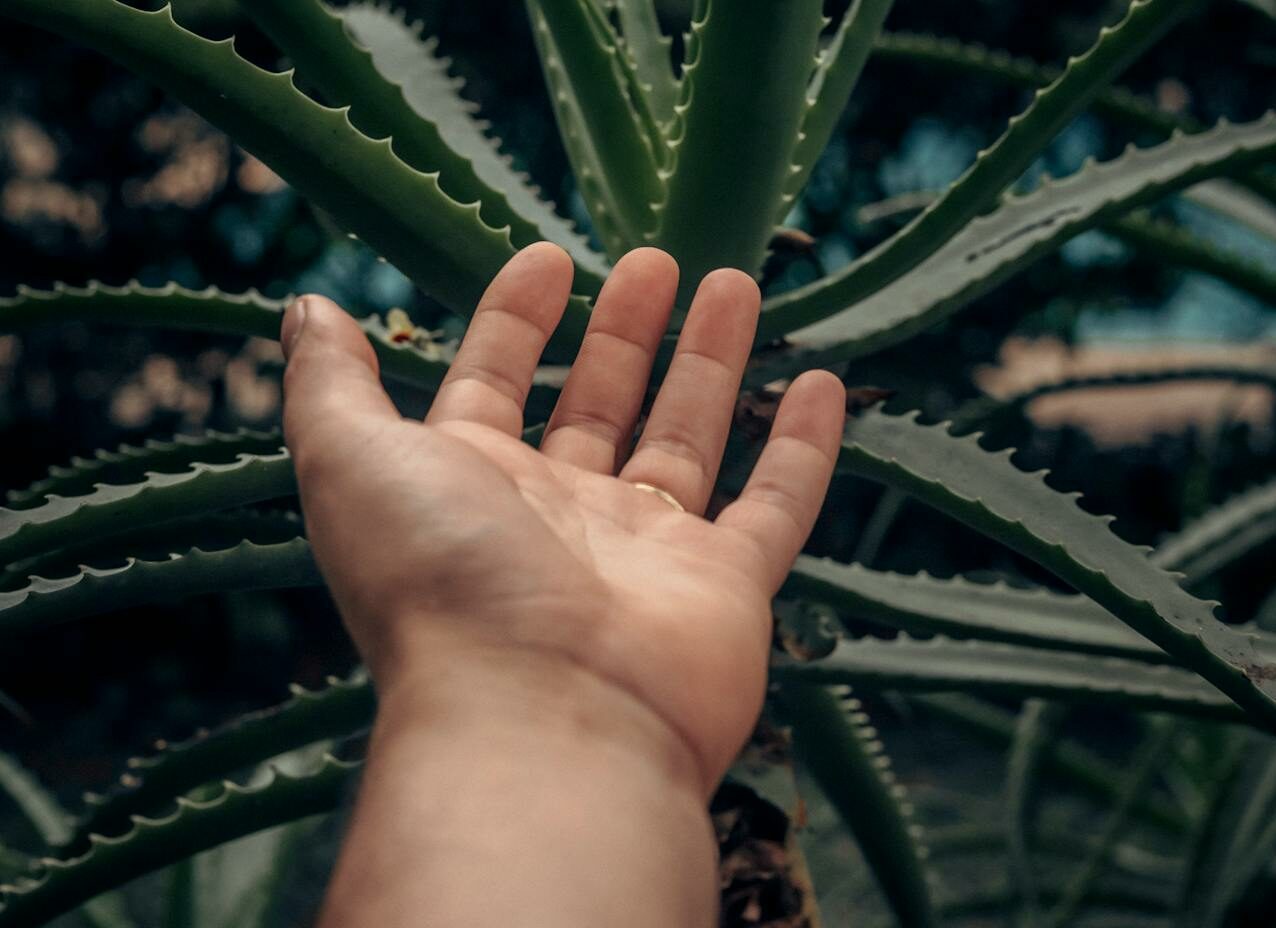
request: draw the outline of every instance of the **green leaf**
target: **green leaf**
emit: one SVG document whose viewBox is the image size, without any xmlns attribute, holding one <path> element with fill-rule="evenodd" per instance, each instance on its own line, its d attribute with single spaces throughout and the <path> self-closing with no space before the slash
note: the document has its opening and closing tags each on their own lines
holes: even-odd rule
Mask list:
<svg viewBox="0 0 1276 928">
<path fill-rule="evenodd" d="M 1140 747 L 1126 775 L 1117 804 L 1107 815 L 1096 844 L 1087 858 L 1068 881 L 1060 898 L 1051 909 L 1046 918 L 1046 925 L 1057 928 L 1073 924 L 1086 900 L 1091 897 L 1108 864 L 1108 859 L 1127 828 L 1135 800 L 1148 790 L 1164 762 L 1166 753 L 1175 734 L 1173 720 L 1157 719 L 1152 722 L 1152 731 Z"/>
<path fill-rule="evenodd" d="M 590 213 L 613 260 L 640 243 L 654 224 L 652 206 L 660 197 L 661 187 L 657 172 L 665 153 L 655 148 L 654 124 L 642 94 L 635 94 L 625 72 L 624 55 L 611 31 L 590 8 L 594 0 L 525 0 L 564 143 Z"/>
<path fill-rule="evenodd" d="M 1136 213 L 1118 218 L 1100 227 L 1135 250 L 1147 260 L 1156 261 L 1178 270 L 1189 269 L 1207 273 L 1269 304 L 1276 305 L 1276 275 L 1268 271 L 1260 264 L 1235 250 L 1225 249 L 1175 223 Z M 922 190 L 911 194 L 905 194 L 860 208 L 859 215 L 874 221 L 897 214 L 922 209 L 934 196 Z M 1205 181 L 1190 189 L 1195 190 L 1219 182 Z"/>
<path fill-rule="evenodd" d="M 826 685 L 842 683 L 864 691 L 923 692 L 962 692 L 979 695 L 1016 698 L 1037 697 L 1059 701 L 1109 704 L 1133 710 L 1163 711 L 1233 721 L 1244 718 L 1234 704 L 1196 676 L 1176 668 L 1150 666 L 1117 659 L 1068 654 L 983 642 L 956 642 L 940 637 L 921 642 L 903 634 L 890 641 L 866 638 L 842 642 L 828 658 L 798 663 L 777 656 L 772 663 L 772 678 L 782 684 L 790 681 Z"/>
<path fill-rule="evenodd" d="M 241 768 L 262 764 L 276 756 L 323 740 L 347 737 L 371 723 L 376 699 L 369 683 L 360 676 L 345 680 L 330 676 L 324 688 L 312 691 L 293 684 L 291 698 L 276 706 L 243 715 L 210 732 L 202 732 L 183 742 L 162 743 L 155 754 L 131 759 L 122 782 L 105 795 L 86 797 L 87 806 L 63 852 L 82 855 L 91 845 L 90 835 L 117 836 L 130 830 L 133 817 L 166 813 L 177 798 L 204 784 L 227 778 Z"/>
<path fill-rule="evenodd" d="M 1169 907 L 1165 893 L 1158 887 L 1148 887 L 1145 881 L 1120 880 L 1109 876 L 1086 899 L 1096 908 L 1121 914 L 1110 921 L 1086 920 L 1083 924 L 1088 928 L 1164 928 L 1166 914 Z M 942 901 L 938 910 L 947 919 L 993 918 L 1003 915 L 1013 903 L 1015 897 L 1013 888 L 1004 882 L 990 886 L 980 885 L 965 889 Z M 1061 899 L 1066 889 L 1054 883 L 1041 886 L 1041 900 L 1051 904 Z M 1137 918 L 1136 913 L 1157 917 L 1153 918 Z"/>
<path fill-rule="evenodd" d="M 0 564 L 10 563 L 63 547 L 78 538 L 97 537 L 194 515 L 295 494 L 296 488 L 291 460 L 285 451 L 270 455 L 240 454 L 235 462 L 227 464 L 194 463 L 188 470 L 173 474 L 151 473 L 141 482 L 122 486 L 102 485 L 85 496 L 50 499 L 38 506 L 20 510 L 0 509 Z"/>
<path fill-rule="evenodd" d="M 0 790 L 11 799 L 27 822 L 50 849 L 65 841 L 71 833 L 71 818 L 52 795 L 39 784 L 34 775 L 7 754 L 0 752 Z M 133 928 L 134 923 L 128 915 L 123 898 L 115 893 L 101 895 L 87 902 L 82 911 L 84 918 L 95 928 Z"/>
<path fill-rule="evenodd" d="M 1271 17 L 1276 18 L 1276 0 L 1242 0 L 1247 4 L 1257 10 Z"/>
<path fill-rule="evenodd" d="M 282 312 L 289 300 L 269 300 L 252 291 L 242 294 L 227 294 L 212 288 L 194 292 L 173 283 L 151 289 L 134 282 L 115 288 L 95 281 L 82 288 L 57 283 L 51 292 L 20 287 L 17 297 L 0 297 L 0 331 L 21 331 L 34 326 L 67 321 L 120 324 L 278 339 Z M 436 389 L 446 374 L 456 347 L 426 340 L 395 340 L 381 316 L 373 315 L 357 320 L 377 355 L 383 377 L 428 390 Z M 528 400 L 528 416 L 549 416 L 561 385 L 562 374 L 549 367 L 537 371 Z"/>
<path fill-rule="evenodd" d="M 72 287 L 58 282 L 50 292 L 20 286 L 16 297 L 0 297 L 0 331 L 21 331 L 35 326 L 70 321 L 117 324 L 252 337 L 278 339 L 282 313 L 289 300 L 270 300 L 253 291 L 242 294 L 228 294 L 211 287 L 201 291 L 188 290 L 173 283 L 154 289 L 132 282 L 119 288 L 92 281 L 85 287 Z M 424 350 L 407 341 L 394 342 L 382 319 L 374 315 L 358 320 L 377 354 L 383 376 L 429 390 L 437 387 L 446 373 L 453 350 L 430 342 Z"/>
<path fill-rule="evenodd" d="M 27 823 L 49 849 L 65 842 L 72 832 L 71 817 L 56 800 L 37 780 L 33 774 L 7 753 L 0 752 L 0 790 L 12 801 Z"/>
<path fill-rule="evenodd" d="M 929 880 L 922 861 L 925 853 L 919 845 L 920 828 L 911 821 L 911 808 L 891 770 L 882 745 L 857 700 L 845 701 L 850 691 L 832 692 L 823 686 L 809 686 L 795 681 L 781 686 L 774 698 L 785 722 L 792 726 L 794 755 L 811 774 L 855 838 L 901 928 L 923 928 L 935 925 Z"/>
<path fill-rule="evenodd" d="M 981 77 L 1030 89 L 1048 86 L 1059 79 L 1061 72 L 1058 68 L 1042 65 L 1030 59 L 1012 56 L 1008 52 L 960 42 L 950 38 L 903 32 L 889 32 L 878 35 L 873 52 L 874 57 L 884 60 L 917 63 L 965 75 Z M 1091 104 L 1095 111 L 1110 119 L 1128 124 L 1140 130 L 1166 135 L 1177 129 L 1194 132 L 1200 125 L 1178 115 L 1159 108 L 1155 104 L 1119 87 L 1107 87 L 1096 93 Z"/>
<path fill-rule="evenodd" d="M 659 169 L 665 165 L 669 157 L 666 134 L 659 119 L 651 107 L 651 103 L 638 72 L 636 63 L 606 8 L 610 0 L 580 0 L 594 28 L 595 33 L 607 47 L 615 49 L 614 59 L 617 64 L 622 81 L 623 97 L 629 104 L 644 139 L 650 151 L 659 176 Z"/>
<path fill-rule="evenodd" d="M 285 180 L 397 266 L 420 287 L 455 312 L 469 316 L 487 284 L 514 251 L 508 233 L 492 229 L 479 218 L 477 205 L 463 206 L 441 190 L 436 176 L 415 170 L 396 156 L 388 139 L 372 140 L 353 127 L 346 110 L 323 107 L 297 90 L 290 73 L 272 73 L 254 66 L 235 53 L 232 40 L 209 41 L 175 24 L 169 6 L 153 12 L 135 9 L 115 0 L 66 0 L 52 5 L 40 0 L 0 0 L 0 13 L 52 30 L 103 52 L 167 90 L 273 168 Z M 556 334 L 555 350 L 568 351 L 578 346 L 589 314 L 584 299 L 574 298 Z"/>
<path fill-rule="evenodd" d="M 792 161 L 795 169 L 785 186 L 784 213 L 805 186 L 816 163 L 828 144 L 865 66 L 894 0 L 855 0 L 845 14 L 834 37 L 822 53 L 806 94 L 805 109 Z M 783 221 L 783 213 L 776 221 Z"/>
<path fill-rule="evenodd" d="M 928 828 L 927 835 L 932 857 L 936 861 L 950 857 L 962 860 L 973 854 L 1001 855 L 1006 849 L 1006 835 L 1004 827 L 980 821 Z M 1093 836 L 1051 823 L 1042 827 L 1034 838 L 1034 852 L 1053 863 L 1083 861 L 1098 843 Z M 1182 864 L 1178 858 L 1153 853 L 1141 848 L 1137 859 L 1125 860 L 1118 857 L 1110 861 L 1112 867 L 1124 876 L 1139 879 L 1164 891 L 1176 885 Z"/>
<path fill-rule="evenodd" d="M 1189 585 L 1211 576 L 1276 537 L 1276 480 L 1252 488 L 1213 508 L 1179 532 L 1162 541 L 1153 558 L 1160 565 L 1171 565 L 1185 574 Z"/>
<path fill-rule="evenodd" d="M 1016 728 L 1016 716 L 1009 711 L 976 698 L 960 694 L 933 696 L 914 694 L 907 701 L 949 725 L 999 747 L 1007 746 L 1012 742 Z M 1114 802 L 1119 793 L 1123 771 L 1071 739 L 1065 737 L 1051 740 L 1042 761 L 1047 771 L 1078 791 L 1104 802 Z M 1136 802 L 1135 813 L 1140 821 L 1181 835 L 1188 827 L 1180 811 L 1151 796 L 1143 796 Z M 1004 829 L 999 828 L 997 834 L 1004 839 Z"/>
<path fill-rule="evenodd" d="M 926 574 L 906 575 L 875 571 L 856 564 L 847 565 L 802 555 L 785 583 L 785 593 L 807 602 L 831 606 L 841 615 L 914 634 L 939 634 L 1073 652 L 1122 657 L 1146 663 L 1173 662 L 1169 656 L 1086 597 L 1051 592 L 1041 588 L 1015 588 L 1002 583 L 975 583 L 961 576 L 943 580 Z"/>
<path fill-rule="evenodd" d="M 1102 29 L 1098 41 L 1082 56 L 1071 59 L 1061 76 L 1049 86 L 1038 90 L 1030 107 L 1012 119 L 1004 134 L 934 203 L 902 231 L 840 272 L 771 301 L 762 317 L 758 332 L 759 342 L 772 340 L 860 303 L 935 255 L 1029 168 L 1048 143 L 1107 86 L 1193 6 L 1194 0 L 1132 0 L 1125 18 L 1116 26 Z"/>
<path fill-rule="evenodd" d="M 217 593 L 316 586 L 323 583 L 305 539 L 299 538 L 275 544 L 259 544 L 246 540 L 230 548 L 219 550 L 193 549 L 157 562 L 129 556 L 123 566 L 104 568 L 81 566 L 73 575 L 51 579 L 32 576 L 24 587 L 0 593 L 0 639 L 93 615 L 121 610 L 136 605 Z"/>
<path fill-rule="evenodd" d="M 98 484 L 126 484 L 141 481 L 148 472 L 174 473 L 184 471 L 198 461 L 223 464 L 234 462 L 240 453 L 266 454 L 278 451 L 282 446 L 282 438 L 278 429 L 264 432 L 241 429 L 231 434 L 209 430 L 199 435 L 176 435 L 167 440 L 149 439 L 141 446 L 120 445 L 116 450 L 97 450 L 88 458 L 74 457 L 68 466 L 52 466 L 47 476 L 24 489 L 9 491 L 6 502 L 8 509 L 29 509 L 44 503 L 49 496 L 81 496 L 91 493 Z"/>
<path fill-rule="evenodd" d="M 0 570 L 0 593 L 9 593 L 25 587 L 31 576 L 54 580 L 77 574 L 85 567 L 117 567 L 125 565 L 129 557 L 147 561 L 166 561 L 192 548 L 218 552 L 249 541 L 259 545 L 286 542 L 305 535 L 300 513 L 290 509 L 270 506 L 240 508 L 203 513 L 155 525 L 146 525 L 101 537 L 92 536 L 71 539 L 63 546 L 31 558 L 14 562 Z"/>
<path fill-rule="evenodd" d="M 1270 863 L 1276 856 L 1276 816 L 1271 815 L 1269 806 L 1266 824 L 1248 846 L 1247 852 L 1240 858 L 1237 871 L 1232 880 L 1228 899 L 1230 905 L 1248 898 L 1270 899 L 1273 885 L 1273 876 Z M 1228 915 L 1232 912 L 1229 906 Z"/>
<path fill-rule="evenodd" d="M 252 290 L 239 294 L 229 294 L 212 287 L 197 292 L 172 283 L 157 288 L 145 287 L 134 281 L 118 288 L 92 280 L 85 288 L 55 283 L 52 291 L 43 291 L 20 285 L 16 296 L 0 298 L 0 331 L 18 331 L 62 321 L 105 322 L 277 340 L 285 301 L 271 300 Z"/>
<path fill-rule="evenodd" d="M 1010 454 L 986 452 L 973 437 L 954 438 L 944 425 L 923 426 L 914 414 L 896 417 L 872 410 L 849 422 L 840 461 L 841 468 L 903 490 L 1040 564 L 1210 682 L 1264 726 L 1276 727 L 1276 667 L 1257 651 L 1251 638 L 1215 619 L 1213 605 L 1196 599 L 1180 588 L 1174 576 L 1149 563 L 1144 550 L 1128 544 L 1110 532 L 1110 520 L 1088 514 L 1075 505 L 1075 497 L 1054 492 L 1038 474 L 1024 474 L 1010 463 Z"/>
<path fill-rule="evenodd" d="M 320 823 L 312 818 L 292 822 L 217 846 L 177 865 L 178 868 L 189 865 L 193 871 L 195 928 L 270 928 L 285 921 L 288 917 L 280 908 L 290 902 L 282 891 L 290 874 L 305 857 L 308 844 Z"/>
<path fill-rule="evenodd" d="M 1236 745 L 1235 763 L 1215 785 L 1215 797 L 1207 813 L 1202 830 L 1189 858 L 1189 866 L 1178 908 L 1181 917 L 1175 923 L 1184 928 L 1221 928 L 1229 905 L 1243 885 L 1244 868 L 1251 859 L 1260 830 L 1271 820 L 1272 803 L 1276 798 L 1276 744 L 1248 738 Z"/>
<path fill-rule="evenodd" d="M 965 75 L 979 76 L 1028 88 L 1044 87 L 1058 79 L 1060 71 L 1025 58 L 1014 57 L 1006 52 L 958 42 L 952 39 L 905 33 L 892 33 L 879 36 L 874 55 L 889 60 L 901 60 L 920 63 Z M 1161 109 L 1153 102 L 1116 86 L 1101 91 L 1093 100 L 1093 110 L 1108 119 L 1165 138 L 1177 129 L 1190 133 L 1199 132 L 1203 126 L 1190 116 Z M 1270 209 L 1269 203 L 1276 198 L 1276 180 L 1258 170 L 1241 174 L 1239 182 L 1257 193 L 1257 204 Z M 1244 194 L 1232 184 L 1227 184 L 1233 190 Z"/>
<path fill-rule="evenodd" d="M 334 809 L 344 796 L 357 766 L 328 756 L 314 772 L 295 776 L 280 772 L 267 784 L 246 787 L 224 781 L 217 797 L 205 800 L 178 799 L 177 812 L 160 819 L 137 818 L 128 834 L 114 838 L 96 838 L 88 853 L 68 861 L 46 859 L 39 877 L 24 885 L 0 888 L 0 928 L 36 928 L 104 892 L 109 891 L 147 873 L 242 836 Z"/>
<path fill-rule="evenodd" d="M 285 52 L 303 76 L 321 90 L 329 104 L 350 107 L 350 119 L 358 130 L 373 138 L 390 138 L 396 155 L 419 172 L 438 172 L 438 182 L 445 194 L 462 203 L 479 203 L 479 217 L 492 228 L 508 227 L 513 245 L 520 248 L 546 238 L 569 250 L 579 267 L 577 291 L 596 294 L 606 270 L 600 255 L 530 187 L 525 176 L 515 172 L 475 115 L 477 107 L 458 95 L 463 82 L 448 75 L 447 62 L 434 56 L 436 42 L 421 42 L 418 29 L 411 29 L 400 15 L 373 5 L 354 5 L 335 12 L 318 0 L 253 0 L 240 6 Z"/>
<path fill-rule="evenodd" d="M 849 360 L 894 345 L 956 313 L 976 298 L 1080 233 L 1113 220 L 1131 210 L 1207 178 L 1229 173 L 1276 156 L 1276 113 L 1238 127 L 1223 123 L 1207 133 L 1177 137 L 1157 147 L 1128 150 L 1122 157 L 1100 164 L 1092 163 L 1064 179 L 1049 181 L 1028 195 L 1007 197 L 998 210 L 974 220 L 910 271 L 838 315 L 792 333 L 786 339 L 795 346 L 751 372 L 749 383 L 764 383 L 798 369 Z M 770 300 L 771 312 L 790 321 L 810 317 L 807 308 L 813 299 L 825 300 L 825 292 L 802 288 Z M 830 314 L 848 304 L 837 306 L 827 304 Z"/>
<path fill-rule="evenodd" d="M 691 22 L 694 56 L 684 63 L 678 121 L 670 142 L 674 154 L 661 200 L 659 226 L 652 241 L 676 257 L 681 269 L 679 303 L 685 308 L 704 274 L 719 267 L 734 267 L 752 274 L 759 271 L 784 202 L 793 198 L 784 192 L 792 173 L 807 83 L 816 65 L 818 37 L 824 21 L 818 0 L 782 3 L 771 0 L 739 0 L 729 5 L 710 0 L 701 17 Z"/>
<path fill-rule="evenodd" d="M 1174 266 L 1207 273 L 1265 302 L 1276 308 L 1276 274 L 1260 263 L 1234 250 L 1225 249 L 1170 222 L 1129 215 L 1113 223 L 1106 229 L 1148 258 Z"/>
<path fill-rule="evenodd" d="M 1183 198 L 1204 207 L 1276 242 L 1276 209 L 1270 200 L 1245 189 L 1234 182 L 1225 180 L 1202 182 L 1186 192 Z"/>
<path fill-rule="evenodd" d="M 1019 716 L 1007 761 L 1005 801 L 1008 811 L 1005 829 L 1005 838 L 1011 882 L 1018 896 L 1015 906 L 1018 913 L 1018 924 L 1035 925 L 1038 913 L 1037 882 L 1033 871 L 1032 860 L 1036 814 L 1040 797 L 1038 787 L 1046 756 L 1065 714 L 1061 706 L 1036 699 L 1025 701 Z"/>
<path fill-rule="evenodd" d="M 831 607 L 843 616 L 916 635 L 941 634 L 952 638 L 994 641 L 1052 650 L 1120 657 L 1150 664 L 1176 663 L 1175 659 L 1087 597 L 1053 592 L 1039 587 L 1012 587 L 1003 582 L 977 583 L 960 576 L 943 579 L 924 574 L 906 575 L 875 571 L 856 564 L 844 564 L 800 555 L 785 585 L 785 595 L 797 597 L 802 603 Z M 1265 518 L 1235 535 L 1219 537 L 1227 526 L 1244 520 L 1222 516 L 1211 520 L 1163 557 L 1159 550 L 1149 560 L 1164 570 L 1179 570 L 1175 558 L 1181 556 L 1189 563 L 1188 582 L 1198 582 L 1276 534 L 1274 491 L 1263 496 Z M 1251 637 L 1265 664 L 1276 664 L 1276 636 L 1249 624 L 1232 626 L 1241 634 Z"/>
<path fill-rule="evenodd" d="M 653 0 L 609 0 L 619 19 L 623 48 L 628 56 L 652 115 L 661 124 L 668 124 L 674 119 L 674 108 L 679 92 L 679 82 L 673 72 L 671 49 L 672 41 L 662 33 Z"/>
</svg>

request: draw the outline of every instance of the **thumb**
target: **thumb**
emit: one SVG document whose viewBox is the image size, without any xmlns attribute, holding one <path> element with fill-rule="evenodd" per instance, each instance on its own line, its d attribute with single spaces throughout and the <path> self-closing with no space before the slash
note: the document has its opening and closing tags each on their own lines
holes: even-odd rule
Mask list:
<svg viewBox="0 0 1276 928">
<path fill-rule="evenodd" d="M 340 455 L 347 444 L 355 442 L 368 425 L 401 418 L 379 381 L 379 366 L 375 353 L 358 323 L 332 301 L 318 295 L 305 295 L 292 302 L 284 314 L 280 337 L 287 364 L 284 379 L 284 424 L 286 441 L 296 463 L 297 472 L 302 482 L 311 467 L 334 455 Z"/>
</svg>

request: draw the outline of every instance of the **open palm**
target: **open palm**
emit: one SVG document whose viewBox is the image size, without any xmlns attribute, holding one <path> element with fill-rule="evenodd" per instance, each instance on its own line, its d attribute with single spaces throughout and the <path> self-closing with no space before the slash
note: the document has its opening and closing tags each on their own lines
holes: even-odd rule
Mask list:
<svg viewBox="0 0 1276 928">
<path fill-rule="evenodd" d="M 558 247 L 541 243 L 517 254 L 490 285 L 424 424 L 400 417 L 378 382 L 375 357 L 355 322 L 323 298 L 306 297 L 284 324 L 289 357 L 285 421 L 315 555 L 375 679 L 415 653 L 451 648 L 530 648 L 561 655 L 640 700 L 688 742 L 710 784 L 720 776 L 746 737 L 761 704 L 771 626 L 770 602 L 816 518 L 830 476 L 841 432 L 843 396 L 839 380 L 823 371 L 803 375 L 786 393 L 766 448 L 741 497 L 711 522 L 703 517 L 715 480 L 757 320 L 759 297 L 754 281 L 739 271 L 715 271 L 701 283 L 669 369 L 635 448 L 631 446 L 655 352 L 667 325 L 677 285 L 677 266 L 654 248 L 634 251 L 618 262 L 598 299 L 584 343 L 537 452 L 520 440 L 525 399 L 537 362 L 571 292 L 572 262 Z"/>
</svg>

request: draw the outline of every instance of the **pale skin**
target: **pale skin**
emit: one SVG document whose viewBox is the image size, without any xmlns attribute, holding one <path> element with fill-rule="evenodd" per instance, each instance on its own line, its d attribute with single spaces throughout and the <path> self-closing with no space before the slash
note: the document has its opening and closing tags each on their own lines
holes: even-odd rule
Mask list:
<svg viewBox="0 0 1276 928">
<path fill-rule="evenodd" d="M 521 442 L 523 404 L 539 357 L 571 291 L 572 262 L 558 247 L 543 242 L 520 251 L 490 284 L 424 423 L 400 416 L 380 384 L 375 356 L 355 321 L 323 297 L 303 296 L 285 315 L 285 435 L 295 459 L 305 517 L 317 560 L 379 693 L 379 707 L 360 793 L 320 919 L 321 928 L 437 926 L 708 926 L 716 924 L 715 848 L 706 802 L 752 729 L 763 700 L 772 618 L 769 603 L 812 527 L 830 478 L 843 427 L 844 390 L 836 377 L 820 370 L 802 375 L 787 390 L 764 450 L 742 494 L 711 521 L 705 518 L 759 312 L 758 288 L 744 272 L 717 270 L 702 280 L 666 376 L 635 447 L 633 438 L 657 346 L 668 322 L 679 276 L 673 259 L 656 249 L 638 249 L 618 261 L 598 299 L 585 339 L 538 451 Z M 659 487 L 679 502 L 679 509 L 636 483 Z"/>
</svg>

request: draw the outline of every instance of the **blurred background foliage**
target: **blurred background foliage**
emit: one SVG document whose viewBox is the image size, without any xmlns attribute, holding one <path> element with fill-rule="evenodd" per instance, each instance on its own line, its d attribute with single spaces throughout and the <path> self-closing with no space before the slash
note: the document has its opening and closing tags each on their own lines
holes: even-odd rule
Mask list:
<svg viewBox="0 0 1276 928">
<path fill-rule="evenodd" d="M 0 294 L 25 284 L 176 280 L 189 287 L 257 288 L 271 296 L 317 289 L 361 315 L 403 306 L 422 325 L 458 335 L 458 326 L 366 248 L 345 238 L 261 164 L 149 85 L 94 53 L 8 21 L 0 31 Z M 350 668 L 353 658 L 333 612 L 321 594 L 228 596 L 137 610 L 124 621 L 67 625 L 0 656 L 0 687 L 16 705 L 0 716 L 0 744 L 76 800 L 75 790 L 106 783 L 129 753 L 282 697 L 275 682 L 287 673 L 305 685 Z M 859 365 L 848 381 L 881 386 L 940 418 L 985 391 L 1010 391 L 1076 371 L 1240 354 L 1276 364 L 1272 307 L 1204 274 L 1172 268 L 1094 231 L 990 294 L 958 320 Z M 273 343 L 67 324 L 0 339 L 0 488 L 19 488 L 73 455 L 171 433 L 269 425 L 278 416 L 280 359 Z M 1116 514 L 1118 534 L 1145 544 L 1273 471 L 1272 398 L 1265 388 L 1201 383 L 1077 392 L 1036 404 L 989 439 L 1022 448 L 1021 467 L 1051 467 L 1054 487 L 1085 492 L 1085 507 Z M 872 60 L 839 131 L 789 221 L 815 238 L 812 249 L 776 252 L 764 285 L 787 287 L 843 265 L 898 226 L 912 194 L 943 189 L 1025 103 L 1026 91 L 883 57 Z M 411 0 L 403 5 L 440 43 L 510 153 L 567 215 L 585 219 L 560 146 L 521 3 L 510 0 Z M 1138 62 L 1123 83 L 1163 108 L 1201 119 L 1253 119 L 1271 104 L 1276 75 L 1276 22 L 1245 2 L 1216 0 Z M 833 487 L 836 517 L 820 523 L 812 550 L 906 572 L 1015 572 L 1049 582 L 1004 550 L 907 501 L 892 521 L 880 515 L 897 504 L 870 484 L 847 480 Z M 1051 64 L 1079 51 L 1126 7 L 1116 0 L 1019 3 L 1012 0 L 898 0 L 887 29 L 949 36 Z M 1068 128 L 1029 176 L 1071 173 L 1089 156 L 1110 157 L 1138 137 L 1088 114 Z M 240 49 L 266 67 L 280 64 L 270 44 L 249 26 L 233 0 L 183 0 L 174 4 L 183 23 L 210 36 L 238 35 Z M 1273 267 L 1276 254 L 1262 239 L 1180 200 L 1166 208 L 1217 243 Z M 1221 577 L 1214 589 L 1235 621 L 1253 617 L 1269 592 L 1251 559 Z M 973 748 L 930 732 L 956 769 L 987 777 Z M 903 779 L 933 764 L 910 765 L 910 748 L 891 743 L 892 705 L 876 711 Z M 689 3 L 669 1 L 660 10 L 671 32 L 686 23 Z M 1094 717 L 1081 711 L 1069 724 L 1103 730 Z"/>
</svg>

